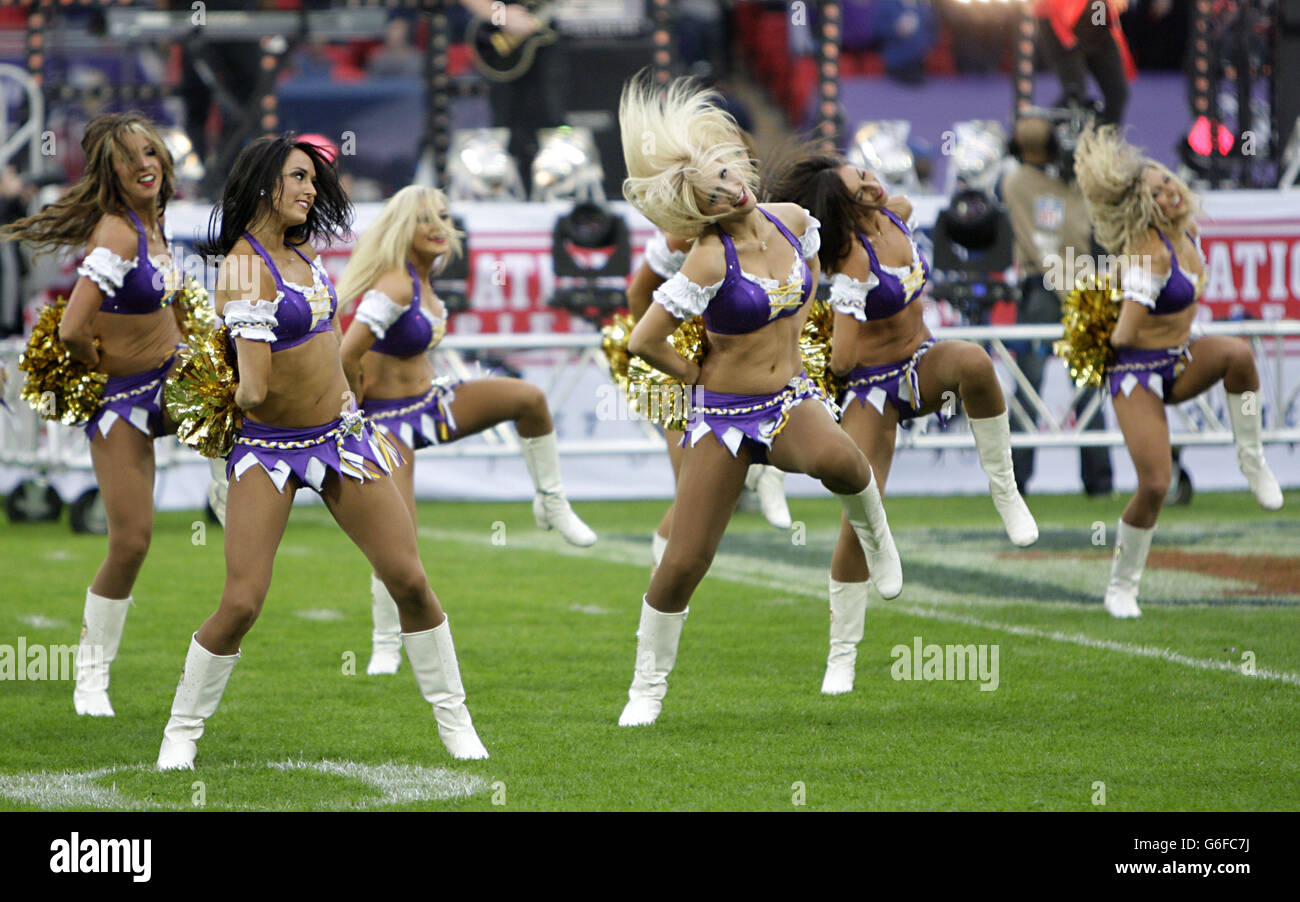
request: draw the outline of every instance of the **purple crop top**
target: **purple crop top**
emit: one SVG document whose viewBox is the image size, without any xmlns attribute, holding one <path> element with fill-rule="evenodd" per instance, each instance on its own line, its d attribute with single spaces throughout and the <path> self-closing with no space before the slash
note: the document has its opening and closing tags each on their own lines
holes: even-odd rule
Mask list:
<svg viewBox="0 0 1300 902">
<path fill-rule="evenodd" d="M 1171 271 L 1161 279 L 1142 269 L 1131 269 L 1123 275 L 1123 298 L 1135 301 L 1147 307 L 1153 315 L 1168 315 L 1180 312 L 1197 301 L 1205 279 L 1204 270 L 1195 282 L 1180 268 L 1172 244 L 1157 228 L 1157 233 L 1169 251 L 1171 260 Z M 1188 232 L 1188 237 L 1195 243 L 1195 238 Z"/>
<path fill-rule="evenodd" d="M 174 260 L 162 267 L 157 266 L 148 255 L 148 244 L 144 227 L 133 210 L 126 210 L 137 231 L 137 256 L 124 261 L 106 247 L 95 247 L 78 268 L 77 273 L 92 280 L 99 288 L 104 296 L 99 312 L 119 314 L 149 314 L 157 311 L 169 302 L 177 283 Z"/>
<path fill-rule="evenodd" d="M 870 258 L 870 275 L 866 282 L 861 282 L 841 273 L 832 276 L 830 284 L 830 303 L 836 312 L 848 314 L 863 322 L 887 319 L 899 313 L 921 295 L 930 272 L 928 263 L 920 253 L 909 229 L 891 210 L 883 209 L 887 217 L 907 236 L 912 249 L 912 263 L 904 267 L 887 267 L 881 264 L 871 243 L 859 232 L 858 237 Z"/>
<path fill-rule="evenodd" d="M 265 250 L 250 233 L 243 236 L 267 264 L 275 280 L 277 291 L 275 301 L 255 300 L 236 300 L 228 302 L 222 312 L 222 318 L 229 330 L 232 342 L 234 338 L 269 342 L 273 353 L 302 344 L 316 334 L 333 330 L 333 315 L 337 309 L 337 298 L 331 281 L 318 264 L 308 260 L 297 248 L 292 249 L 312 268 L 313 286 L 302 286 L 284 282 L 278 270 Z"/>
<path fill-rule="evenodd" d="M 421 305 L 422 294 L 421 281 L 414 267 L 407 263 L 407 270 L 412 280 L 412 300 L 409 306 L 397 304 L 383 292 L 373 289 L 364 293 L 355 318 L 369 327 L 376 338 L 371 350 L 380 353 L 401 358 L 409 358 L 427 351 L 441 341 L 446 331 L 446 319 L 435 316 Z"/>
<path fill-rule="evenodd" d="M 805 259 L 816 254 L 820 244 L 817 220 L 808 214 L 809 223 L 801 239 L 797 239 L 777 217 L 760 208 L 761 212 L 773 223 L 796 251 L 790 275 L 784 282 L 752 276 L 741 269 L 732 239 L 720 229 L 726 264 L 724 280 L 705 288 L 692 282 L 682 273 L 678 272 L 655 291 L 654 299 L 678 320 L 701 314 L 708 331 L 720 334 L 745 334 L 758 330 L 772 321 L 796 314 L 811 296 L 813 278 Z"/>
</svg>

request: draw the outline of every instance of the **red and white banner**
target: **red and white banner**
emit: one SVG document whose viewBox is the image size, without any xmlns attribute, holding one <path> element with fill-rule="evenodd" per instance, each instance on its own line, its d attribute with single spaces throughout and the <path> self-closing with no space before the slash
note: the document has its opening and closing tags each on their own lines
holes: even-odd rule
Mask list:
<svg viewBox="0 0 1300 902">
<path fill-rule="evenodd" d="M 1256 221 L 1222 221 L 1206 221 L 1202 227 L 1202 249 L 1206 259 L 1207 282 L 1200 302 L 1211 310 L 1214 320 L 1244 317 L 1269 321 L 1283 319 L 1300 319 L 1300 220 Z"/>
<path fill-rule="evenodd" d="M 451 331 L 458 334 L 591 331 L 591 325 L 548 303 L 557 285 L 550 253 L 555 222 L 572 209 L 570 204 L 507 203 L 454 204 L 452 212 L 465 222 L 469 252 L 468 311 L 453 315 Z M 1202 245 L 1207 264 L 1207 283 L 1203 302 L 1210 318 L 1300 319 L 1300 191 L 1236 191 L 1207 193 L 1203 198 Z M 189 243 L 206 231 L 210 208 L 177 202 L 168 210 L 169 228 L 174 238 Z M 654 227 L 629 205 L 621 202 L 610 205 L 628 221 L 633 251 L 631 270 L 635 271 Z M 947 200 L 938 196 L 914 198 L 918 223 L 929 230 Z M 337 283 L 353 248 L 349 242 L 322 250 L 322 258 Z M 358 204 L 355 230 L 359 235 L 380 212 L 382 204 Z M 50 287 L 65 293 L 72 285 Z M 339 299 L 346 307 L 353 299 Z"/>
</svg>

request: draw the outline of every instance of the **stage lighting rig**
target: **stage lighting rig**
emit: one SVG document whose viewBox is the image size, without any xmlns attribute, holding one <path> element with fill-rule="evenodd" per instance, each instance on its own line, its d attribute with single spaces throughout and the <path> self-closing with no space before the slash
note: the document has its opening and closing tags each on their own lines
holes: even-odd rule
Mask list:
<svg viewBox="0 0 1300 902">
<path fill-rule="evenodd" d="M 523 185 L 517 166 L 508 151 L 509 128 L 480 128 L 459 130 L 453 133 L 451 154 L 448 166 L 448 197 L 451 202 L 472 201 L 521 201 L 525 199 Z"/>
<path fill-rule="evenodd" d="M 858 127 L 849 146 L 847 156 L 850 163 L 862 166 L 874 172 L 894 190 L 916 193 L 921 187 L 916 173 L 914 156 L 908 144 L 911 124 L 904 120 L 880 120 L 864 122 Z"/>
<path fill-rule="evenodd" d="M 591 130 L 579 127 L 563 126 L 539 130 L 539 148 L 532 164 L 532 201 L 566 201 L 603 203 L 605 199 L 603 184 L 604 174 Z"/>
</svg>

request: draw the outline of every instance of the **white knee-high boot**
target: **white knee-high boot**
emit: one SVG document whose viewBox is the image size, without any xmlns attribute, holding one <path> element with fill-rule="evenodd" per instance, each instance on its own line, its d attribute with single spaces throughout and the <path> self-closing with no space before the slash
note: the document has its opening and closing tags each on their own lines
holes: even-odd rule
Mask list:
<svg viewBox="0 0 1300 902">
<path fill-rule="evenodd" d="M 891 599 L 901 594 L 903 583 L 901 564 L 873 473 L 869 485 L 862 492 L 852 495 L 835 495 L 845 511 L 848 520 L 859 540 L 867 560 L 871 581 L 884 599 Z"/>
<path fill-rule="evenodd" d="M 760 464 L 751 464 L 747 473 L 746 488 L 754 491 L 758 497 L 761 512 L 769 524 L 779 529 L 788 529 L 793 525 L 784 489 L 785 481 L 785 473 L 776 467 Z"/>
<path fill-rule="evenodd" d="M 637 633 L 637 647 L 633 681 L 628 693 L 629 699 L 619 718 L 619 726 L 636 726 L 653 724 L 660 712 L 667 689 L 667 677 L 674 667 L 683 626 L 689 612 L 689 608 L 679 613 L 664 613 L 652 608 L 644 598 Z"/>
<path fill-rule="evenodd" d="M 1038 540 L 1039 530 L 1019 491 L 1015 482 L 1010 444 L 1009 414 L 1006 410 L 998 416 L 969 420 L 982 468 L 988 477 L 990 494 L 1010 540 L 1017 546 L 1029 546 Z"/>
<path fill-rule="evenodd" d="M 208 487 L 208 501 L 219 523 L 224 529 L 226 520 L 226 507 L 229 484 L 226 469 L 226 460 L 222 458 L 209 459 L 210 472 L 212 479 Z"/>
<path fill-rule="evenodd" d="M 1264 457 L 1261 439 L 1262 424 L 1257 393 L 1248 400 L 1243 393 L 1226 393 L 1228 410 L 1233 430 L 1239 467 L 1247 480 L 1253 495 L 1262 508 L 1275 511 L 1283 506 L 1283 494 Z"/>
<path fill-rule="evenodd" d="M 115 717 L 107 692 L 110 680 L 110 667 L 118 651 L 131 598 L 116 600 L 98 595 L 87 589 L 83 618 L 83 627 L 76 658 L 76 685 L 74 691 L 74 707 L 78 715 Z"/>
<path fill-rule="evenodd" d="M 366 671 L 368 675 L 383 675 L 396 674 L 400 668 L 401 656 L 400 620 L 397 605 L 383 582 L 372 572 L 371 584 L 372 590 L 372 652 Z"/>
<path fill-rule="evenodd" d="M 422 697 L 431 704 L 442 742 L 453 757 L 462 760 L 489 758 L 489 754 L 477 735 L 465 703 L 466 697 L 447 618 L 438 627 L 415 633 L 403 633 L 401 637 Z"/>
<path fill-rule="evenodd" d="M 589 546 L 595 543 L 597 536 L 572 510 L 564 494 L 558 459 L 556 434 L 552 432 L 538 437 L 521 437 L 524 459 L 536 489 L 533 507 L 536 522 L 539 528 L 546 530 L 554 528 L 571 544 L 581 547 Z"/>
<path fill-rule="evenodd" d="M 857 646 L 863 637 L 870 582 L 840 582 L 831 577 L 829 581 L 830 623 L 830 645 L 826 669 L 821 690 L 822 694 L 842 694 L 852 691 L 854 683 Z"/>
<path fill-rule="evenodd" d="M 194 635 L 191 641 L 182 675 L 171 710 L 171 716 L 165 728 L 157 764 L 158 770 L 193 769 L 198 740 L 204 733 L 206 719 L 214 714 L 224 693 L 229 678 L 240 656 L 239 652 L 228 656 L 213 655 L 201 646 Z"/>
<path fill-rule="evenodd" d="M 1141 528 L 1130 525 L 1121 519 L 1118 523 L 1111 575 L 1105 598 L 1105 609 L 1116 618 L 1132 618 L 1140 616 L 1140 609 L 1137 603 L 1138 587 L 1144 569 L 1155 527 Z"/>
</svg>

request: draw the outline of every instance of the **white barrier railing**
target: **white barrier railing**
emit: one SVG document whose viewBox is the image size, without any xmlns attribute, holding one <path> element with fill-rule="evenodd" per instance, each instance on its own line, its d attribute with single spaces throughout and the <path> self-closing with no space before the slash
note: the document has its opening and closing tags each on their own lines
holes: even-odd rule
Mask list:
<svg viewBox="0 0 1300 902">
<path fill-rule="evenodd" d="M 0 128 L 5 129 L 0 135 L 0 169 L 16 156 L 25 149 L 28 155 L 27 170 L 29 174 L 38 174 L 41 170 L 41 145 L 44 126 L 44 97 L 40 85 L 26 70 L 7 63 L 0 63 L 0 83 L 7 81 L 14 82 L 26 97 L 26 120 L 10 131 L 7 117 L 0 121 Z"/>
<path fill-rule="evenodd" d="M 478 370 L 466 355 L 481 352 L 537 357 L 550 374 L 543 386 L 552 410 L 576 411 L 594 425 L 600 420 L 599 407 L 617 391 L 609 384 L 599 333 L 550 334 L 508 334 L 447 336 L 434 353 L 439 373 L 473 379 Z M 1004 389 L 1013 419 L 1030 430 L 1011 434 L 1013 447 L 1123 446 L 1123 435 L 1116 430 L 1088 431 L 1081 429 L 1101 402 L 1101 392 L 1070 423 L 1070 403 L 1055 412 L 1020 371 L 1007 343 L 1027 341 L 1051 341 L 1061 337 L 1062 327 L 1050 325 L 953 327 L 933 330 L 938 339 L 965 339 L 986 345 L 1004 374 Z M 8 373 L 4 396 L 7 409 L 0 410 L 0 464 L 43 472 L 90 469 L 88 445 L 80 429 L 42 421 L 20 397 L 22 375 L 16 365 L 24 345 L 19 339 L 0 340 L 0 364 Z M 1294 366 L 1287 368 L 1286 338 L 1300 337 L 1300 321 L 1206 323 L 1202 328 L 1205 335 L 1236 335 L 1250 340 L 1261 375 L 1261 409 L 1265 411 L 1264 443 L 1300 443 L 1300 355 L 1292 355 Z M 636 438 L 572 437 L 573 429 L 559 447 L 564 456 L 663 454 L 663 438 L 649 422 L 627 414 L 626 405 L 616 404 L 617 418 L 636 422 Z M 1176 429 L 1171 427 L 1172 445 L 1231 445 L 1231 429 L 1210 403 L 1213 391 L 1174 408 Z M 461 442 L 421 450 L 420 455 L 447 457 L 506 457 L 520 454 L 516 432 L 503 425 L 483 434 L 481 441 Z M 899 447 L 921 449 L 974 448 L 973 438 L 967 429 L 929 430 L 934 418 L 926 418 L 909 430 L 899 430 Z M 158 466 L 163 469 L 174 461 L 194 459 L 194 454 L 173 439 L 157 443 Z M 1017 400 L 1010 386 L 1021 387 L 1035 416 Z"/>
</svg>

